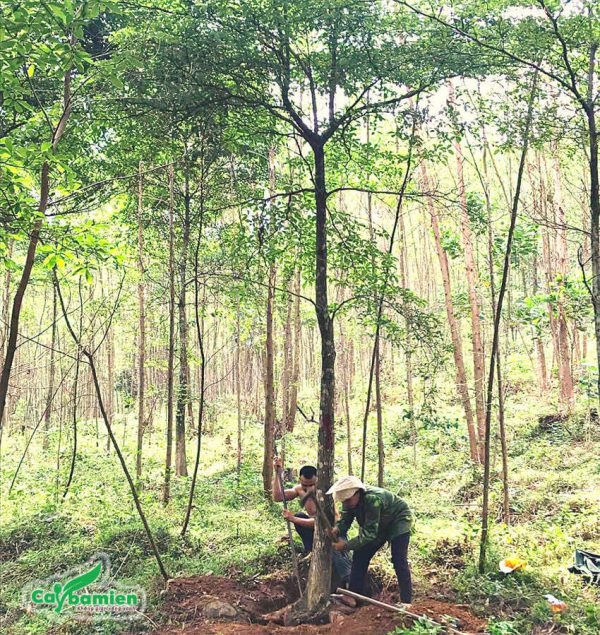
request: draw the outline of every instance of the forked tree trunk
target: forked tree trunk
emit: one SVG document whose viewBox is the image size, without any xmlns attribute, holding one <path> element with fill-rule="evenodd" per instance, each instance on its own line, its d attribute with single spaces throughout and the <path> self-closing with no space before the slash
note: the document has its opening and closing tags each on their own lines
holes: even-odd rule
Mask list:
<svg viewBox="0 0 600 635">
<path fill-rule="evenodd" d="M 83 346 L 81 341 L 75 333 L 70 323 L 64 301 L 60 291 L 58 280 L 55 275 L 55 284 L 62 311 L 63 317 L 68 329 L 82 356 L 86 358 L 90 367 L 92 378 L 99 409 L 113 446 L 116 452 L 124 474 L 129 486 L 131 494 L 139 516 L 144 528 L 145 533 L 163 579 L 166 581 L 170 578 L 165 568 L 163 563 L 147 519 L 142 507 L 134 482 L 109 422 L 104 404 L 100 383 L 97 372 L 93 353 Z"/>
</svg>

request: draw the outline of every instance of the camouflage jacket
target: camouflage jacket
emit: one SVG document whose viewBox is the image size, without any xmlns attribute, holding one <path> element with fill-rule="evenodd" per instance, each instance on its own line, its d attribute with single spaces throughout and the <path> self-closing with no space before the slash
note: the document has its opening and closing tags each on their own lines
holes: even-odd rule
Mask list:
<svg viewBox="0 0 600 635">
<path fill-rule="evenodd" d="M 347 542 L 346 550 L 355 550 L 373 544 L 383 545 L 387 541 L 391 540 L 402 534 L 410 531 L 413 521 L 413 517 L 407 503 L 391 492 L 382 488 L 367 486 L 361 497 L 359 504 L 356 508 L 342 511 L 340 519 L 336 526 L 339 530 L 340 535 L 346 535 L 355 518 L 360 526 L 359 535 Z"/>
</svg>

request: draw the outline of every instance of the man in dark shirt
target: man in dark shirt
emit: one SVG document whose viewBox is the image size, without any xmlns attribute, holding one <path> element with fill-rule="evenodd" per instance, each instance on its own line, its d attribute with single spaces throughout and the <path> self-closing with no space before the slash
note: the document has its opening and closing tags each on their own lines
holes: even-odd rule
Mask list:
<svg viewBox="0 0 600 635">
<path fill-rule="evenodd" d="M 349 590 L 362 594 L 365 579 L 371 559 L 386 542 L 390 543 L 392 560 L 398 581 L 402 603 L 410 604 L 412 600 L 412 590 L 411 575 L 407 555 L 410 533 L 413 522 L 413 517 L 407 503 L 391 492 L 382 488 L 366 486 L 357 477 L 347 476 L 338 480 L 327 493 L 333 495 L 335 500 L 342 502 L 343 509 L 340 520 L 332 530 L 332 537 L 344 537 L 355 518 L 360 526 L 359 536 L 350 540 L 341 539 L 331 545 L 336 552 L 354 551 L 350 577 Z M 355 601 L 346 603 L 354 605 Z"/>
</svg>

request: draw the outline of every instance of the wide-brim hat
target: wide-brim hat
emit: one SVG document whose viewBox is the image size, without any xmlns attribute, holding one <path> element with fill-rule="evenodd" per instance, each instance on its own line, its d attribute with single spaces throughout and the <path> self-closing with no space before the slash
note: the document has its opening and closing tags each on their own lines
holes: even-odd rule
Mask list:
<svg viewBox="0 0 600 635">
<path fill-rule="evenodd" d="M 333 496 L 335 501 L 343 502 L 355 494 L 359 490 L 366 490 L 364 483 L 356 476 L 346 476 L 337 480 L 331 488 L 326 493 Z"/>
</svg>

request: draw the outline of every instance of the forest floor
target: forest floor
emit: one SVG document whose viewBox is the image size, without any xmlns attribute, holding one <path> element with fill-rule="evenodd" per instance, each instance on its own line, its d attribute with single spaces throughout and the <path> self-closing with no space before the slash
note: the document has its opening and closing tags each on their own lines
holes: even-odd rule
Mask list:
<svg viewBox="0 0 600 635">
<path fill-rule="evenodd" d="M 338 634 L 351 635 L 386 635 L 401 627 L 408 627 L 415 621 L 376 606 L 364 605 L 348 615 L 333 608 L 330 613 L 330 623 L 321 625 L 284 626 L 282 618 L 276 621 L 271 618 L 272 612 L 285 607 L 297 599 L 297 592 L 293 578 L 276 574 L 259 579 L 237 582 L 228 578 L 216 576 L 203 576 L 176 579 L 169 584 L 160 613 L 167 622 L 156 631 L 157 635 L 269 635 L 273 633 L 296 635 Z M 431 599 L 419 599 L 412 604 L 411 612 L 433 620 L 439 624 L 447 624 L 464 633 L 482 633 L 486 631 L 487 621 L 475 616 L 467 606 Z M 386 589 L 376 596 L 379 600 L 394 604 L 399 599 L 396 594 Z"/>
<path fill-rule="evenodd" d="M 4 437 L 0 465 L 0 632 L 4 635 L 117 635 L 136 633 L 230 635 L 234 633 L 368 633 L 372 635 L 428 635 L 438 632 L 423 624 L 409 625 L 379 608 L 363 607 L 351 616 L 340 617 L 342 626 L 305 626 L 291 630 L 266 622 L 265 615 L 294 599 L 288 543 L 278 539 L 286 532 L 281 507 L 264 498 L 261 474 L 263 422 L 246 418 L 242 465 L 236 471 L 235 418 L 233 403 L 223 403 L 210 412 L 203 438 L 201 467 L 190 527 L 183 538 L 180 533 L 189 494 L 190 478 L 174 477 L 170 506 L 161 505 L 164 464 L 163 429 L 148 430 L 140 495 L 171 582 L 166 591 L 114 453 L 106 454 L 104 436 L 97 437 L 95 421 L 81 422 L 74 478 L 65 497 L 71 458 L 72 438 L 66 434 L 59 457 L 56 452 L 57 436 L 51 436 L 51 452 L 31 447 L 16 479 L 15 473 L 28 437 L 15 429 Z M 508 399 L 511 524 L 502 523 L 502 483 L 498 441 L 492 444 L 491 534 L 485 574 L 479 574 L 476 567 L 480 532 L 481 472 L 468 460 L 468 440 L 460 424 L 458 404 L 418 420 L 419 441 L 416 464 L 401 399 L 386 398 L 386 459 L 385 486 L 407 499 L 417 517 L 409 551 L 415 589 L 415 609 L 441 622 L 444 615 L 456 616 L 464 629 L 486 627 L 490 635 L 598 635 L 600 631 L 600 588 L 583 584 L 580 578 L 568 572 L 576 548 L 600 552 L 600 471 L 597 452 L 600 435 L 598 420 L 588 416 L 590 405 L 583 402 L 568 421 L 554 419 L 552 406 L 540 407 L 533 395 L 524 391 Z M 133 624 L 113 620 L 86 625 L 67 616 L 28 610 L 23 604 L 23 590 L 35 580 L 46 580 L 82 565 L 96 554 L 103 554 L 110 560 L 112 580 L 146 590 L 146 609 Z M 313 458 L 307 439 L 314 438 L 315 425 L 300 420 L 286 442 L 287 465 L 296 466 Z M 371 569 L 392 604 L 395 579 L 387 548 L 374 557 Z M 118 419 L 114 428 L 130 465 L 135 463 L 135 414 Z M 204 616 L 201 611 L 209 595 L 234 607 L 228 623 Z M 498 560 L 516 555 L 527 561 L 526 569 L 506 577 L 498 571 Z M 376 482 L 377 449 L 374 429 L 368 445 L 366 482 Z M 335 467 L 340 474 L 346 469 L 345 436 L 340 429 Z M 570 606 L 565 614 L 553 614 L 544 595 L 551 593 Z M 353 460 L 359 465 L 360 431 L 358 424 L 352 431 Z M 357 399 L 352 410 L 359 418 L 362 404 Z M 191 437 L 188 451 L 193 452 L 195 439 Z"/>
</svg>

